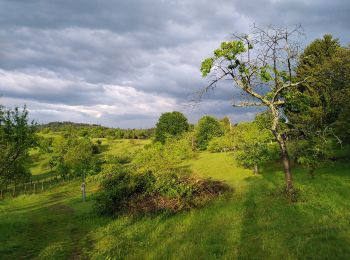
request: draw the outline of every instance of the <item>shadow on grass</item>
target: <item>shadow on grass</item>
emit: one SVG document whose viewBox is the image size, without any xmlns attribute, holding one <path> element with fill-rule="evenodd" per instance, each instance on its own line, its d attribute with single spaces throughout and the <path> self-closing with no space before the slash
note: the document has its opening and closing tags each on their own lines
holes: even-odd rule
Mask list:
<svg viewBox="0 0 350 260">
<path fill-rule="evenodd" d="M 294 203 L 288 201 L 281 191 L 284 186 L 282 172 L 266 166 L 261 178 L 246 178 L 249 189 L 245 195 L 245 209 L 240 240 L 238 259 L 245 259 L 321 259 L 350 259 L 350 216 L 349 212 L 350 182 L 339 183 L 339 178 L 343 178 L 347 167 L 339 169 L 325 169 L 313 180 L 304 171 L 299 169 L 294 170 L 295 184 L 300 194 L 299 201 Z M 344 192 L 348 198 L 344 204 Z"/>
<path fill-rule="evenodd" d="M 1 259 L 86 259 L 85 254 L 82 249 L 86 241 L 86 236 L 88 232 L 106 223 L 104 218 L 97 218 L 91 211 L 91 201 L 90 197 L 86 203 L 81 203 L 80 199 L 76 197 L 70 199 L 64 198 L 64 192 L 54 196 L 48 195 L 45 201 L 40 201 L 27 207 L 22 207 L 15 210 L 8 211 L 0 217 L 0 228 L 1 232 L 0 237 L 0 253 Z"/>
</svg>

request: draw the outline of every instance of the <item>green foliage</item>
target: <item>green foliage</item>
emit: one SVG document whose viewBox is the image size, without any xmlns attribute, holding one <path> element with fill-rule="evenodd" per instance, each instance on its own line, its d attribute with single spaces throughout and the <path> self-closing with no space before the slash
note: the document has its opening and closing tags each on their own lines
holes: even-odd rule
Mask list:
<svg viewBox="0 0 350 260">
<path fill-rule="evenodd" d="M 133 159 L 134 158 L 134 154 L 130 152 L 126 151 L 122 151 L 124 152 L 119 152 L 114 154 L 111 156 L 109 156 L 108 161 L 111 163 L 122 164 L 126 164 L 130 163 Z"/>
<path fill-rule="evenodd" d="M 168 136 L 172 136 L 173 137 L 178 136 L 189 130 L 189 126 L 187 118 L 181 113 L 176 111 L 172 112 L 167 112 L 162 114 L 159 119 L 156 125 L 155 136 L 155 140 L 160 142 L 164 144 Z"/>
<path fill-rule="evenodd" d="M 219 120 L 220 124 L 221 124 L 225 134 L 228 133 L 230 133 L 232 127 L 230 119 L 226 116 L 225 117 Z"/>
<path fill-rule="evenodd" d="M 94 152 L 95 150 L 94 145 L 90 139 L 78 137 L 74 135 L 71 135 L 66 138 L 62 139 L 59 144 L 55 148 L 55 150 L 50 160 L 50 164 L 55 167 L 59 175 L 65 177 L 70 174 L 77 176 L 87 175 L 94 174 L 100 170 L 101 161 L 96 157 Z"/>
<path fill-rule="evenodd" d="M 124 139 L 146 139 L 151 138 L 154 134 L 154 129 L 131 129 L 111 128 L 105 127 L 98 125 L 93 125 L 77 123 L 69 122 L 52 122 L 47 124 L 39 126 L 40 132 L 46 134 L 50 132 L 68 133 L 73 132 L 77 135 L 81 137 L 96 138 Z"/>
<path fill-rule="evenodd" d="M 348 130 L 350 125 L 350 121 L 349 116 L 350 106 L 348 101 L 350 96 L 350 49 L 341 47 L 337 39 L 333 39 L 331 35 L 325 35 L 322 39 L 318 39 L 313 42 L 306 48 L 301 56 L 297 69 L 297 75 L 298 81 L 308 76 L 308 81 L 302 84 L 297 88 L 286 93 L 286 102 L 285 111 L 291 123 L 305 135 L 311 138 L 317 132 L 330 127 L 334 129 L 334 132 L 346 142 L 350 139 Z"/>
<path fill-rule="evenodd" d="M 207 149 L 208 144 L 210 140 L 216 137 L 222 136 L 224 133 L 224 131 L 219 121 L 213 117 L 209 116 L 203 116 L 198 122 L 198 124 L 196 128 L 196 143 L 199 149 L 203 150 Z"/>
<path fill-rule="evenodd" d="M 222 42 L 220 48 L 214 50 L 214 56 L 216 59 L 220 58 L 224 58 L 228 60 L 234 60 L 236 57 L 236 55 L 242 53 L 246 51 L 243 42 L 239 41 L 232 41 L 228 42 Z"/>
<path fill-rule="evenodd" d="M 97 195 L 95 199 L 96 199 L 95 208 L 98 213 L 104 215 L 111 215 L 121 211 L 125 209 L 130 200 L 136 196 L 142 195 L 148 191 L 154 180 L 150 178 L 152 176 L 149 174 L 142 174 L 133 172 L 129 169 L 123 168 L 114 168 L 115 171 L 104 179 L 101 184 L 100 191 Z"/>
<path fill-rule="evenodd" d="M 181 160 L 180 158 L 176 156 L 173 152 L 160 143 L 156 143 L 145 147 L 145 149 L 136 154 L 133 162 L 138 165 L 138 170 L 141 172 L 145 172 L 162 173 L 167 172 L 177 167 Z"/>
<path fill-rule="evenodd" d="M 309 172 L 312 177 L 314 177 L 314 172 L 318 169 L 325 165 L 326 163 L 330 164 L 329 156 L 330 152 L 330 149 L 339 149 L 339 142 L 336 147 L 334 147 L 330 133 L 325 132 L 318 132 L 313 136 L 306 139 L 297 140 L 295 143 L 296 144 L 296 148 L 293 155 L 298 163 L 303 166 L 309 169 Z"/>
<path fill-rule="evenodd" d="M 53 139 L 52 137 L 46 137 L 40 136 L 42 137 L 38 138 L 38 143 L 39 151 L 44 154 L 47 153 L 52 153 L 52 149 Z"/>
<path fill-rule="evenodd" d="M 261 68 L 260 69 L 260 78 L 261 78 L 263 82 L 268 82 L 272 80 L 273 79 L 269 71 L 268 72 L 269 66 L 265 66 Z"/>
<path fill-rule="evenodd" d="M 156 143 L 145 146 L 145 148 L 136 153 L 133 163 L 137 165 L 138 171 L 143 172 L 151 172 L 157 174 L 167 173 L 175 171 L 178 167 L 181 162 L 186 159 L 191 159 L 194 155 L 192 148 L 192 137 L 190 133 L 186 133 L 184 136 L 167 139 L 167 142 L 163 145 L 160 143 Z"/>
<path fill-rule="evenodd" d="M 37 137 L 35 134 L 35 126 L 33 122 L 29 124 L 28 113 L 25 106 L 21 112 L 17 107 L 13 110 L 6 110 L 0 106 L 0 178 L 0 182 L 7 184 L 12 182 L 16 183 L 27 180 L 30 176 L 29 167 L 29 149 L 36 146 L 37 142 Z"/>
<path fill-rule="evenodd" d="M 255 169 L 260 166 L 264 163 L 273 159 L 277 159 L 278 155 L 278 147 L 276 143 L 273 143 L 274 138 L 269 130 L 265 128 L 265 124 L 268 119 L 267 114 L 258 116 L 256 121 L 249 123 L 241 123 L 234 127 L 233 132 L 234 132 L 235 140 L 237 151 L 235 151 L 234 156 L 237 163 L 242 166 L 248 168 L 256 167 Z"/>
<path fill-rule="evenodd" d="M 214 197 L 230 190 L 229 187 L 221 182 L 217 182 L 210 180 L 195 179 L 184 175 L 183 171 L 169 172 L 165 174 L 156 174 L 152 172 L 141 172 L 132 167 L 127 168 L 119 167 L 107 168 L 114 173 L 105 174 L 98 193 L 96 197 L 95 209 L 99 214 L 106 215 L 111 215 L 123 213 L 155 212 L 161 210 L 173 212 L 202 206 Z"/>
<path fill-rule="evenodd" d="M 213 58 L 208 58 L 204 60 L 201 65 L 200 71 L 202 72 L 202 76 L 205 77 L 209 74 L 212 68 L 214 60 Z"/>
<path fill-rule="evenodd" d="M 247 51 L 242 41 L 230 41 L 228 42 L 222 42 L 220 46 L 221 47 L 213 51 L 214 57 L 207 58 L 202 62 L 200 70 L 202 72 L 202 76 L 205 77 L 208 75 L 215 64 L 215 62 L 219 61 L 223 59 L 229 61 L 231 63 L 228 68 L 231 70 L 233 70 L 238 67 L 241 73 L 247 73 L 247 69 L 244 64 L 240 62 L 239 58 L 236 56 Z M 250 44 L 249 49 L 250 49 L 254 48 Z"/>
<path fill-rule="evenodd" d="M 236 149 L 236 144 L 234 138 L 231 134 L 226 134 L 226 135 L 218 137 L 214 137 L 209 143 L 207 149 L 208 150 L 211 152 L 223 152 L 232 151 Z"/>
</svg>

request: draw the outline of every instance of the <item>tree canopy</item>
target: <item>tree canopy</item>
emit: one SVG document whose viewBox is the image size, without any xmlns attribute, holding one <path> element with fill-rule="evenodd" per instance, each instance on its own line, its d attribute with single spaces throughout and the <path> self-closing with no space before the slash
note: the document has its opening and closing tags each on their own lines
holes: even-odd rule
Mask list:
<svg viewBox="0 0 350 260">
<path fill-rule="evenodd" d="M 160 142 L 164 144 L 166 140 L 167 136 L 174 136 L 172 137 L 178 136 L 189 130 L 189 124 L 187 118 L 180 112 L 175 111 L 171 112 L 167 112 L 162 114 L 159 119 L 156 125 L 155 138 L 155 140 Z"/>
<path fill-rule="evenodd" d="M 216 137 L 222 136 L 224 133 L 223 127 L 217 119 L 211 116 L 203 116 L 198 122 L 198 124 L 196 130 L 196 139 L 197 145 L 200 150 L 204 150 L 207 148 L 209 141 Z"/>
</svg>

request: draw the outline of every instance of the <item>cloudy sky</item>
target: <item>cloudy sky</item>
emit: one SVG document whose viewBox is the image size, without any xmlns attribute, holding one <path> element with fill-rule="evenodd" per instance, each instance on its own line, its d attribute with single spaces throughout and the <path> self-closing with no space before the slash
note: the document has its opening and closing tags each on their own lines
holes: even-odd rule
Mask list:
<svg viewBox="0 0 350 260">
<path fill-rule="evenodd" d="M 230 102 L 235 94 L 233 88 L 223 87 L 207 96 L 204 100 L 195 106 L 190 102 L 193 98 L 193 94 L 206 84 L 199 71 L 200 63 L 221 41 L 230 39 L 230 34 L 234 32 L 246 32 L 254 22 L 262 26 L 270 24 L 285 26 L 302 25 L 307 36 L 302 40 L 306 43 L 326 33 L 331 33 L 344 44 L 350 43 L 350 0 L 216 0 L 98 0 L 0 0 L 0 103 L 9 107 L 26 104 L 33 119 L 40 123 L 52 121 L 68 121 L 94 123 L 118 127 L 152 127 L 162 112 L 175 110 L 184 112 L 193 123 L 202 115 L 209 114 L 221 117 L 227 115 L 235 122 L 252 118 L 256 110 L 232 108 Z"/>
</svg>

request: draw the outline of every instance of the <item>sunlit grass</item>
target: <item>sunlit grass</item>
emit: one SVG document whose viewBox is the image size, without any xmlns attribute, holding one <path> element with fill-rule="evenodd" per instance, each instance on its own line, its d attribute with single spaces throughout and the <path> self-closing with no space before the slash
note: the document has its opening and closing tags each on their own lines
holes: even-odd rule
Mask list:
<svg viewBox="0 0 350 260">
<path fill-rule="evenodd" d="M 93 259 L 218 259 L 297 259 L 301 258 L 338 259 L 350 259 L 350 163 L 337 162 L 318 171 L 314 180 L 303 169 L 294 169 L 295 184 L 299 191 L 299 201 L 295 203 L 288 201 L 280 191 L 283 186 L 283 174 L 279 165 L 272 165 L 262 168 L 261 175 L 255 177 L 251 171 L 237 167 L 230 153 L 220 153 L 214 154 L 203 152 L 196 159 L 183 163 L 199 176 L 208 177 L 225 181 L 233 187 L 233 193 L 215 200 L 205 207 L 174 215 L 160 214 L 135 217 L 123 216 L 114 219 L 99 217 L 92 212 L 92 196 L 97 187 L 95 183 L 88 183 L 88 202 L 82 203 L 80 196 L 80 181 L 76 180 L 69 183 L 62 184 L 46 192 L 36 195 L 29 195 L 6 200 L 0 202 L 0 254 L 2 259 L 38 258 L 47 259 L 61 259 L 85 257 Z M 139 149 L 136 145 L 127 140 L 117 141 L 103 140 L 102 144 L 108 145 L 101 156 L 112 155 L 130 149 Z M 143 145 L 148 141 L 135 141 Z"/>
</svg>

